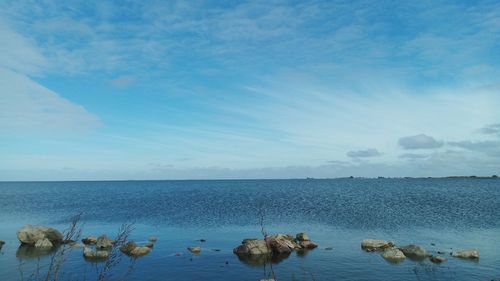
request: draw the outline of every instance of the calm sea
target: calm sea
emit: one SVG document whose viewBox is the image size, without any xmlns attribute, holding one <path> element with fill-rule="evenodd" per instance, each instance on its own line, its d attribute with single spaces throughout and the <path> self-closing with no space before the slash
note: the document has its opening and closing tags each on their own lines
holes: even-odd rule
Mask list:
<svg viewBox="0 0 500 281">
<path fill-rule="evenodd" d="M 317 249 L 301 254 L 293 253 L 286 259 L 275 261 L 272 268 L 278 280 L 483 280 L 500 279 L 500 180 L 484 179 L 335 179 L 331 180 L 238 180 L 212 181 L 117 181 L 93 182 L 0 182 L 0 239 L 6 242 L 0 253 L 0 280 L 27 280 L 37 266 L 48 263 L 50 255 L 44 256 L 20 249 L 15 230 L 26 224 L 45 224 L 62 230 L 67 227 L 71 216 L 83 212 L 83 236 L 106 234 L 112 238 L 122 223 L 133 223 L 132 240 L 145 243 L 149 235 L 157 235 L 158 241 L 150 255 L 134 260 L 127 257 L 111 270 L 110 280 L 259 280 L 268 276 L 271 267 L 258 261 L 241 260 L 231 252 L 244 238 L 261 237 L 260 217 L 268 233 L 296 233 L 304 231 L 321 246 Z M 399 245 L 417 243 L 433 253 L 440 251 L 449 252 L 454 249 L 479 248 L 482 256 L 477 262 L 449 257 L 447 262 L 437 265 L 430 262 L 406 260 L 398 264 L 387 263 L 378 253 L 365 253 L 360 248 L 360 241 L 366 238 L 377 238 L 394 241 Z M 94 280 L 101 264 L 84 261 L 81 249 L 74 249 L 63 267 L 65 280 Z M 201 246 L 202 253 L 194 256 L 185 249 L 189 246 Z"/>
</svg>

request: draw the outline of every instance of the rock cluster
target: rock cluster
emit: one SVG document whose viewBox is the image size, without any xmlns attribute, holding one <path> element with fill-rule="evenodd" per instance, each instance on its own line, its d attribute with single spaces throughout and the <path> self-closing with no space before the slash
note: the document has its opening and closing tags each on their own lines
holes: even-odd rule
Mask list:
<svg viewBox="0 0 500 281">
<path fill-rule="evenodd" d="M 129 256 L 134 257 L 139 257 L 144 256 L 150 253 L 151 252 L 154 245 L 154 242 L 146 243 L 146 244 L 142 246 L 138 246 L 134 241 L 130 241 L 120 247 L 120 251 Z M 153 239 L 149 239 L 149 241 L 152 241 Z M 154 239 L 154 241 L 157 241 L 157 239 Z"/>
<path fill-rule="evenodd" d="M 391 262 L 398 262 L 402 261 L 407 257 L 413 260 L 420 261 L 429 258 L 432 263 L 441 263 L 447 261 L 446 257 L 440 256 L 444 252 L 438 251 L 436 256 L 431 254 L 422 247 L 418 245 L 413 244 L 397 247 L 396 248 L 395 243 L 384 240 L 366 239 L 361 242 L 361 248 L 366 251 L 370 252 L 377 251 L 381 251 L 381 256 L 385 259 Z M 479 250 L 475 249 L 467 249 L 469 250 L 458 251 L 451 253 L 452 256 L 467 259 L 479 259 Z M 431 245 L 436 246 L 433 242 Z"/>
<path fill-rule="evenodd" d="M 284 234 L 278 234 L 270 236 L 266 236 L 263 240 L 255 239 L 244 239 L 241 245 L 233 249 L 233 252 L 238 255 L 246 255 L 250 256 L 261 255 L 287 255 L 296 250 L 307 250 L 316 248 L 318 246 L 315 242 L 311 241 L 307 234 L 303 233 L 300 233 L 295 236 Z"/>
</svg>

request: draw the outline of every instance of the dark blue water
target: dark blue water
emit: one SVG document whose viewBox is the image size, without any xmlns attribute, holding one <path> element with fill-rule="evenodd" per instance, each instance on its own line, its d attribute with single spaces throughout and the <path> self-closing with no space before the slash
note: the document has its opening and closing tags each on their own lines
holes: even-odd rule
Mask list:
<svg viewBox="0 0 500 281">
<path fill-rule="evenodd" d="M 500 180 L 478 179 L 337 179 L 333 180 L 260 180 L 238 181 L 156 181 L 0 183 L 0 239 L 7 242 L 0 255 L 0 280 L 26 280 L 37 265 L 48 261 L 51 256 L 33 257 L 19 252 L 15 231 L 25 224 L 44 224 L 64 229 L 72 215 L 83 213 L 84 235 L 114 235 L 122 223 L 134 223 L 131 238 L 140 242 L 155 234 L 160 239 L 151 254 L 136 260 L 125 258 L 113 270 L 110 280 L 233 280 L 259 280 L 269 273 L 269 266 L 239 259 L 231 251 L 244 238 L 261 236 L 260 218 L 263 213 L 265 229 L 271 233 L 295 233 L 305 231 L 321 246 L 305 255 L 294 254 L 272 266 L 278 280 L 489 280 L 500 277 Z M 400 245 L 416 242 L 431 252 L 465 248 L 479 248 L 482 254 L 478 262 L 451 258 L 440 266 L 426 261 L 417 262 L 408 260 L 398 264 L 389 264 L 376 253 L 365 253 L 360 248 L 360 241 L 366 238 L 378 238 L 395 241 Z M 74 249 L 64 268 L 65 278 L 73 280 L 93 280 L 100 265 L 84 261 L 80 249 Z M 202 246 L 201 255 L 188 254 L 186 246 Z M 208 242 L 202 243 L 196 241 L 203 238 Z M 324 247 L 334 247 L 331 252 Z"/>
</svg>

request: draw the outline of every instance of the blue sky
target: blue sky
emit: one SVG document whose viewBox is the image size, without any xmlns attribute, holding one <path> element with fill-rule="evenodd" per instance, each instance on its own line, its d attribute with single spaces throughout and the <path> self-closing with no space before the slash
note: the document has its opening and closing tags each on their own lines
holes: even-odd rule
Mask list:
<svg viewBox="0 0 500 281">
<path fill-rule="evenodd" d="M 1 1 L 0 9 L 0 180 L 190 179 L 237 178 L 288 178 L 307 177 L 488 175 L 500 173 L 500 3 L 493 1 L 310 1 L 56 1 Z"/>
</svg>

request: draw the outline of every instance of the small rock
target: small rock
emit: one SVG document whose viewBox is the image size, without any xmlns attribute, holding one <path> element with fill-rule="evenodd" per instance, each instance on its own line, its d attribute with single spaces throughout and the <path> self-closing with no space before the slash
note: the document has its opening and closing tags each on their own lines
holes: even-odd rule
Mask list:
<svg viewBox="0 0 500 281">
<path fill-rule="evenodd" d="M 147 243 L 143 246 L 145 247 L 152 248 L 154 247 L 154 243 L 150 242 L 151 243 Z"/>
<path fill-rule="evenodd" d="M 394 245 L 394 243 L 383 240 L 371 239 L 366 239 L 361 242 L 361 248 L 366 251 L 377 251 L 393 247 Z"/>
<path fill-rule="evenodd" d="M 63 236 L 58 230 L 46 226 L 36 225 L 27 225 L 16 231 L 17 237 L 21 243 L 26 244 L 34 245 L 39 240 L 48 239 L 52 243 L 59 243 L 63 240 Z"/>
<path fill-rule="evenodd" d="M 333 247 L 326 247 L 325 250 L 333 250 Z"/>
<path fill-rule="evenodd" d="M 37 241 L 36 240 L 35 247 L 36 248 L 52 248 L 53 246 L 53 245 L 50 241 L 49 239 L 45 238 Z"/>
<path fill-rule="evenodd" d="M 470 259 L 479 259 L 480 254 L 478 249 L 467 249 L 469 250 L 465 250 L 454 252 L 453 251 L 452 256 L 461 258 Z"/>
<path fill-rule="evenodd" d="M 296 239 L 299 241 L 309 241 L 310 239 L 308 235 L 306 233 L 302 232 L 300 234 L 299 232 L 296 236 Z"/>
<path fill-rule="evenodd" d="M 147 247 L 135 247 L 130 253 L 131 256 L 139 257 L 140 256 L 144 256 L 150 253 L 151 252 L 151 248 Z"/>
<path fill-rule="evenodd" d="M 218 252 L 222 251 L 219 249 L 212 249 L 212 251 Z"/>
<path fill-rule="evenodd" d="M 319 246 L 314 242 L 309 240 L 304 240 L 306 241 L 300 241 L 299 244 L 303 249 L 313 249 Z"/>
<path fill-rule="evenodd" d="M 399 248 L 407 257 L 415 259 L 423 259 L 429 256 L 430 256 L 425 249 L 419 246 L 414 244 L 409 244 L 411 245 L 408 245 L 400 247 Z"/>
<path fill-rule="evenodd" d="M 188 247 L 188 249 L 187 247 L 188 251 L 192 252 L 190 253 L 199 254 L 201 252 L 201 248 L 199 247 Z"/>
<path fill-rule="evenodd" d="M 149 241 L 155 243 L 157 241 L 157 237 L 155 236 L 150 236 L 148 239 Z"/>
<path fill-rule="evenodd" d="M 0 251 L 1 249 L 5 243 L 4 241 L 0 240 Z"/>
<path fill-rule="evenodd" d="M 105 235 L 101 235 L 103 236 L 98 237 L 96 243 L 96 248 L 99 249 L 104 249 L 111 248 L 115 241 L 112 240 L 106 237 L 108 236 Z"/>
<path fill-rule="evenodd" d="M 432 246 L 436 246 L 436 244 L 434 243 L 429 244 Z"/>
<path fill-rule="evenodd" d="M 91 248 L 87 246 L 85 246 L 83 250 L 83 254 L 85 258 L 90 259 L 105 259 L 109 257 L 109 252 L 104 250 L 94 250 Z"/>
<path fill-rule="evenodd" d="M 96 244 L 97 242 L 97 237 L 93 236 L 89 236 L 87 237 L 83 239 L 82 238 L 82 243 L 86 244 L 84 245 Z"/>
<path fill-rule="evenodd" d="M 207 242 L 206 241 L 205 239 L 200 239 L 199 241 L 203 243 Z"/>
<path fill-rule="evenodd" d="M 136 243 L 133 241 L 129 241 L 124 245 L 120 247 L 120 251 L 128 255 L 137 247 Z"/>
<path fill-rule="evenodd" d="M 264 255 L 272 253 L 270 248 L 264 240 L 252 239 L 244 239 L 241 245 L 233 249 L 233 253 L 240 255 Z"/>
<path fill-rule="evenodd" d="M 387 249 L 381 254 L 383 258 L 391 262 L 398 262 L 402 261 L 406 258 L 403 252 L 400 250 L 396 248 L 390 248 L 388 249 Z"/>
<path fill-rule="evenodd" d="M 175 256 L 182 256 L 182 254 L 180 253 L 175 253 Z"/>
<path fill-rule="evenodd" d="M 442 256 L 433 256 L 430 258 L 431 262 L 436 263 L 441 263 L 447 261 L 447 259 Z"/>
</svg>

